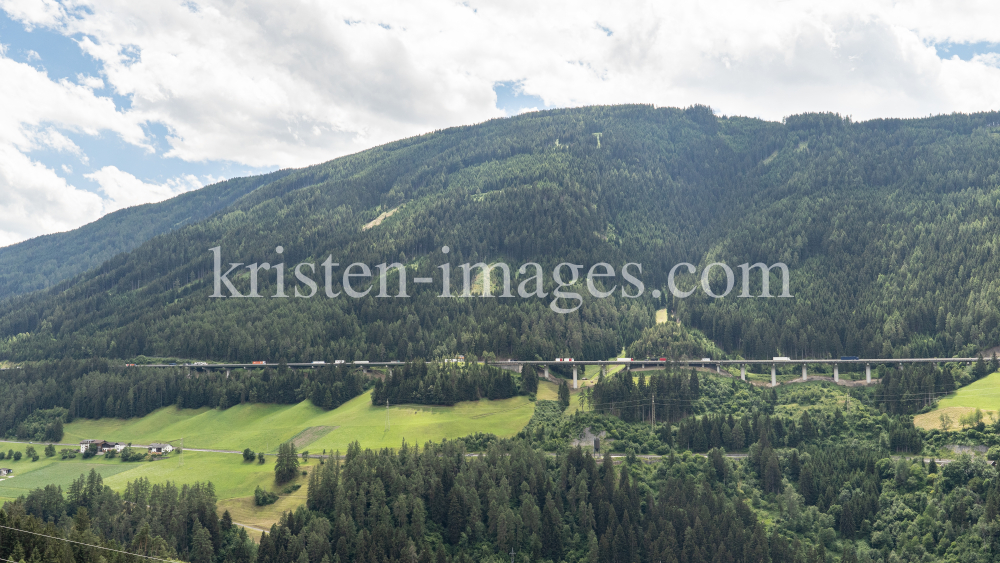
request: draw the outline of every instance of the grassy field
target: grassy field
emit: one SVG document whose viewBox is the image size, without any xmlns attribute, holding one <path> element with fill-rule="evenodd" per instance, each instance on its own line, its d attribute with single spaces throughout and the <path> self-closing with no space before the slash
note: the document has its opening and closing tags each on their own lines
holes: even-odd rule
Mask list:
<svg viewBox="0 0 1000 563">
<path fill-rule="evenodd" d="M 942 429 L 941 420 L 941 414 L 947 414 L 952 420 L 952 431 L 960 428 L 959 421 L 961 416 L 973 412 L 977 407 L 983 411 L 988 424 L 991 415 L 996 417 L 1000 408 L 1000 372 L 996 372 L 957 390 L 957 391 L 939 400 L 937 408 L 929 412 L 914 417 L 914 425 L 927 430 L 934 429 Z"/>
<path fill-rule="evenodd" d="M 533 404 L 525 396 L 493 401 L 464 402 L 451 407 L 408 405 L 381 407 L 371 406 L 371 394 L 367 393 L 352 400 L 333 411 L 311 419 L 309 426 L 336 426 L 333 430 L 309 444 L 308 449 L 313 452 L 324 450 L 346 452 L 348 444 L 356 440 L 365 448 L 399 447 L 404 440 L 421 445 L 426 442 L 460 437 L 477 432 L 486 432 L 505 437 L 514 435 L 524 427 L 533 414 Z"/>
<path fill-rule="evenodd" d="M 295 437 L 299 448 L 317 452 L 324 449 L 346 451 L 347 445 L 356 440 L 371 448 L 398 447 L 404 439 L 420 443 L 464 436 L 476 432 L 491 432 L 500 436 L 510 436 L 522 429 L 533 413 L 533 405 L 525 396 L 503 400 L 460 403 L 452 407 L 434 407 L 418 405 L 391 406 L 388 410 L 389 427 L 386 431 L 386 407 L 372 407 L 370 393 L 366 393 L 331 411 L 324 411 L 307 401 L 296 405 L 238 405 L 223 411 L 215 409 L 181 409 L 166 407 L 142 418 L 124 421 L 116 419 L 78 420 L 66 425 L 64 442 L 76 442 L 89 438 L 143 444 L 156 441 L 178 443 L 182 437 L 186 448 L 241 450 L 248 447 L 256 451 L 276 452 L 278 445 Z"/>
<path fill-rule="evenodd" d="M 514 435 L 524 427 L 533 414 L 534 405 L 526 396 L 496 401 L 464 402 L 451 407 L 409 405 L 374 407 L 368 392 L 331 411 L 323 411 L 307 401 L 296 405 L 238 405 L 226 410 L 164 408 L 138 419 L 77 420 L 65 426 L 64 444 L 91 438 L 140 444 L 184 441 L 183 465 L 178 454 L 161 461 L 130 463 L 100 458 L 64 460 L 56 458 L 10 463 L 16 477 L 0 482 L 0 502 L 18 497 L 32 489 L 52 482 L 66 488 L 73 479 L 95 467 L 104 477 L 107 485 L 121 491 L 128 482 L 144 476 L 154 482 L 172 481 L 178 484 L 211 481 L 216 487 L 220 510 L 229 509 L 236 522 L 265 528 L 277 521 L 281 513 L 305 502 L 305 477 L 300 478 L 301 489 L 287 494 L 273 483 L 273 456 L 264 464 L 242 462 L 242 457 L 233 453 L 197 452 L 191 449 L 241 450 L 248 447 L 256 451 L 275 452 L 280 443 L 294 439 L 300 451 L 345 453 L 349 444 L 357 439 L 365 448 L 396 448 L 405 440 L 414 444 L 456 438 L 477 432 L 487 432 L 506 437 Z M 253 505 L 252 494 L 257 485 L 281 494 L 276 504 L 261 508 Z M 557 385 L 541 381 L 537 398 L 556 400 Z M 571 393 L 570 414 L 579 408 L 579 392 Z M 24 450 L 25 444 L 0 445 L 5 449 Z M 303 469 L 309 471 L 318 463 L 312 459 Z"/>
<path fill-rule="evenodd" d="M 240 455 L 206 452 L 184 452 L 183 465 L 179 455 L 173 455 L 160 461 L 123 463 L 118 459 L 107 460 L 101 457 L 84 460 L 80 457 L 62 461 L 58 456 L 53 458 L 42 458 L 37 462 L 31 462 L 24 459 L 4 465 L 15 470 L 14 477 L 0 481 L 0 502 L 26 494 L 31 490 L 49 484 L 62 485 L 64 492 L 74 479 L 94 468 L 101 474 L 106 484 L 117 490 L 123 490 L 127 482 L 143 477 L 155 482 L 173 481 L 179 484 L 210 481 L 215 485 L 217 495 L 221 499 L 250 495 L 257 485 L 268 488 L 273 484 L 273 459 L 262 465 L 255 463 L 243 463 Z M 3 448 L 23 449 L 23 445 L 9 445 L 0 443 Z"/>
</svg>

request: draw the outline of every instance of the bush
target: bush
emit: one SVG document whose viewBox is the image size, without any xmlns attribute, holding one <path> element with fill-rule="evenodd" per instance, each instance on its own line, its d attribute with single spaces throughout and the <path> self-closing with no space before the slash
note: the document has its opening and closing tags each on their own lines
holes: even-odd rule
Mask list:
<svg viewBox="0 0 1000 563">
<path fill-rule="evenodd" d="M 147 454 L 143 450 L 139 449 L 132 448 L 131 446 L 127 446 L 122 450 L 121 457 L 122 462 L 132 462 L 141 461 L 145 458 Z"/>
<path fill-rule="evenodd" d="M 13 453 L 13 457 L 14 461 L 19 461 L 22 457 L 22 452 L 18 451 L 17 451 Z"/>
<path fill-rule="evenodd" d="M 46 457 L 54 457 L 56 454 L 56 450 L 54 444 L 49 443 L 51 444 L 46 445 L 45 450 L 44 448 L 44 453 Z"/>
<path fill-rule="evenodd" d="M 263 506 L 273 504 L 278 498 L 277 494 L 264 490 L 258 485 L 254 493 L 254 498 L 256 506 Z"/>
<path fill-rule="evenodd" d="M 244 462 L 249 462 L 253 461 L 256 457 L 256 453 L 249 448 L 247 448 L 242 453 Z"/>
</svg>

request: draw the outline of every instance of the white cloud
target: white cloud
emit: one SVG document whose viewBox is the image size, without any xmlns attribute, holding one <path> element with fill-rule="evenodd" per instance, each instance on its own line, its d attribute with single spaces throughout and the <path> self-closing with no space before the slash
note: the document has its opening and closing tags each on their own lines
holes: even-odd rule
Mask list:
<svg viewBox="0 0 1000 563">
<path fill-rule="evenodd" d="M 89 161 L 83 151 L 63 131 L 94 134 L 108 129 L 133 143 L 141 144 L 145 141 L 142 129 L 126 115 L 117 111 L 110 99 L 95 97 L 89 89 L 66 81 L 52 81 L 43 72 L 0 55 L 0 107 L 4 108 L 0 113 L 0 232 L 0 246 L 43 234 L 75 228 L 99 218 L 104 212 L 105 205 L 99 195 L 73 187 L 51 169 L 31 159 L 28 154 L 37 149 L 49 149 L 72 154 L 85 164 Z"/>
<path fill-rule="evenodd" d="M 31 160 L 11 145 L 0 143 L 0 247 L 32 237 L 48 233 L 68 230 L 99 218 L 104 212 L 104 205 L 100 197 L 95 194 L 74 188 L 51 170 Z"/>
<path fill-rule="evenodd" d="M 928 0 L 827 2 L 723 0 L 688 2 L 565 0 L 561 2 L 470 0 L 389 1 L 285 2 L 205 0 L 140 3 L 128 0 L 0 0 L 0 8 L 28 27 L 47 27 L 75 39 L 86 54 L 101 62 L 101 77 L 77 74 L 77 83 L 54 82 L 33 68 L 0 57 L 0 143 L 24 152 L 43 146 L 73 152 L 80 149 L 58 131 L 70 130 L 90 135 L 106 130 L 139 147 L 148 144 L 140 124 L 161 123 L 169 132 L 167 156 L 189 161 L 229 161 L 252 166 L 303 166 L 402 137 L 504 115 L 492 90 L 495 83 L 516 83 L 523 95 L 539 98 L 544 107 L 636 102 L 681 106 L 704 102 L 725 113 L 775 118 L 806 111 L 836 111 L 858 119 L 997 109 L 1000 104 L 1000 55 L 982 54 L 968 61 L 938 58 L 934 43 L 1000 42 L 1000 4 L 993 2 L 940 3 Z M 185 177 L 163 184 L 146 184 L 119 168 L 105 166 L 90 176 L 101 185 L 109 206 L 128 205 L 166 196 L 196 184 Z M 93 92 L 108 87 L 132 100 L 127 112 Z"/>
<path fill-rule="evenodd" d="M 83 74 L 78 72 L 77 77 L 77 82 L 82 85 L 92 90 L 103 89 L 105 84 L 101 78 Z"/>
<path fill-rule="evenodd" d="M 106 166 L 95 172 L 84 175 L 100 185 L 100 191 L 105 195 L 104 212 L 110 212 L 122 208 L 165 200 L 185 192 L 200 188 L 206 185 L 191 174 L 168 180 L 165 184 L 152 184 L 146 183 L 127 172 L 121 170 L 114 166 Z"/>
<path fill-rule="evenodd" d="M 65 2 L 1 0 L 10 15 L 31 25 L 52 27 L 80 39 L 81 48 L 103 63 L 107 82 L 120 94 L 130 95 L 135 119 L 165 124 L 171 133 L 169 155 L 190 161 L 229 160 L 256 166 L 301 166 L 430 129 L 500 116 L 491 86 L 499 81 L 520 81 L 526 94 L 540 96 L 548 106 L 635 102 L 677 105 L 708 103 L 724 111 L 776 119 L 795 112 L 827 109 L 863 118 L 988 109 L 1000 103 L 1000 91 L 992 95 L 1000 70 L 984 61 L 941 61 L 929 42 L 1000 40 L 1000 30 L 989 24 L 1000 12 L 992 3 L 975 3 L 959 9 L 925 1 L 828 3 L 723 1 L 691 3 L 633 2 L 405 2 L 270 3 L 263 0 L 137 3 L 126 0 L 69 0 Z M 950 82 L 956 74 L 975 81 L 972 85 Z"/>
</svg>

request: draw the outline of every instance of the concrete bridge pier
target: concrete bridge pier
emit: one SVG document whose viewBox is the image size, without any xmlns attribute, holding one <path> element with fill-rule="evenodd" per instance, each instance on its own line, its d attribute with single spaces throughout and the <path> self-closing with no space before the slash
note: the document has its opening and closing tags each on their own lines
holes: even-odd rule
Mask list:
<svg viewBox="0 0 1000 563">
<path fill-rule="evenodd" d="M 550 378 L 549 367 L 546 365 L 544 368 L 544 377 L 547 381 Z"/>
<path fill-rule="evenodd" d="M 838 364 L 834 364 L 834 380 L 835 382 L 839 382 L 839 368 Z"/>
<path fill-rule="evenodd" d="M 807 364 L 802 364 L 802 379 L 803 381 L 807 381 Z"/>
<path fill-rule="evenodd" d="M 866 364 L 866 381 L 867 383 L 871 383 L 871 368 L 870 364 Z"/>
<path fill-rule="evenodd" d="M 745 364 L 741 364 L 741 380 L 746 381 L 746 366 Z"/>
<path fill-rule="evenodd" d="M 721 364 L 716 364 L 716 369 L 717 373 L 721 373 Z"/>
<path fill-rule="evenodd" d="M 573 387 L 574 389 L 578 389 L 578 367 L 574 364 L 573 371 Z"/>
<path fill-rule="evenodd" d="M 771 385 L 772 387 L 777 386 L 776 375 L 776 368 L 775 364 L 772 363 L 771 368 Z"/>
</svg>

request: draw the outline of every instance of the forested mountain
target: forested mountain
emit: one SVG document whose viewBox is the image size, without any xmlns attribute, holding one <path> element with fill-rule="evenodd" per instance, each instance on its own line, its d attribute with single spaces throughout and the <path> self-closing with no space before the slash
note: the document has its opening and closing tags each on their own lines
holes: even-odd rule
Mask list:
<svg viewBox="0 0 1000 563">
<path fill-rule="evenodd" d="M 637 353 L 683 355 L 704 351 L 707 343 L 669 348 L 676 335 L 651 332 L 655 309 L 667 306 L 685 326 L 699 329 L 726 352 L 746 357 L 851 355 L 884 356 L 971 354 L 1000 342 L 997 290 L 1000 176 L 998 113 L 857 122 L 826 113 L 792 116 L 780 123 L 737 117 L 721 117 L 700 106 L 687 109 L 619 106 L 553 110 L 445 130 L 386 145 L 278 177 L 210 216 L 151 239 L 66 284 L 0 304 L 0 357 L 17 361 L 52 358 L 171 356 L 227 360 L 432 359 L 459 353 L 524 358 L 608 358 L 640 339 Z M 581 307 L 568 314 L 555 314 L 551 307 L 574 307 L 574 299 L 553 299 L 553 268 L 562 261 L 582 265 L 581 279 L 594 263 L 611 263 L 618 277 L 601 280 L 616 291 L 605 299 L 592 298 L 583 279 L 570 289 L 583 295 Z M 248 263 L 284 263 L 286 299 L 276 299 L 275 270 L 260 271 L 260 299 L 213 298 L 213 252 L 219 246 L 221 264 L 243 263 L 230 278 L 242 294 L 250 293 Z M 712 299 L 699 289 L 688 299 L 673 298 L 667 290 L 667 272 L 681 261 L 697 265 L 695 276 L 680 269 L 679 286 L 694 289 L 706 264 L 724 261 L 735 273 L 735 288 L 724 298 Z M 513 269 L 512 297 L 460 297 L 464 279 L 459 264 L 505 262 Z M 741 298 L 741 263 L 787 263 L 792 298 Z M 322 262 L 336 262 L 332 292 L 340 292 L 346 266 L 357 261 L 372 269 L 374 288 L 366 298 L 325 297 Z M 409 298 L 379 298 L 378 263 L 407 264 Z M 545 269 L 545 297 L 517 298 L 518 266 L 535 261 Z M 294 289 L 310 292 L 292 273 L 300 262 L 319 288 L 311 299 L 294 298 Z M 626 262 L 642 263 L 643 295 L 630 299 L 638 290 L 621 275 Z M 450 263 L 452 298 L 441 298 L 441 264 Z M 716 266 L 711 275 L 713 292 L 725 291 L 724 271 Z M 779 295 L 782 283 L 775 269 L 770 278 L 771 294 Z M 389 274 L 387 295 L 397 295 L 396 274 Z M 433 276 L 434 285 L 415 285 L 418 276 Z M 494 277 L 492 295 L 504 292 Z M 748 288 L 759 295 L 759 279 Z M 654 287 L 667 297 L 651 298 Z"/>
<path fill-rule="evenodd" d="M 286 175 L 290 171 L 285 170 L 254 177 L 232 179 L 189 192 L 163 202 L 136 206 L 114 212 L 92 223 L 71 231 L 41 236 L 0 249 L 0 301 L 6 298 L 50 287 L 99 265 L 116 255 L 130 250 L 153 237 L 201 220 L 224 208 L 251 191 Z"/>
</svg>

